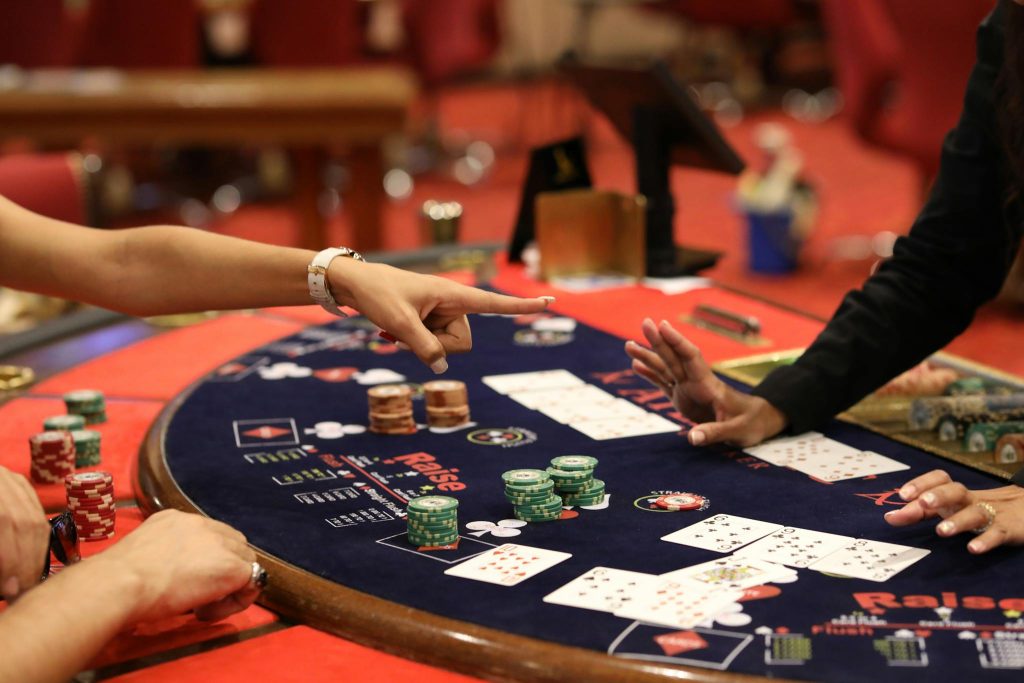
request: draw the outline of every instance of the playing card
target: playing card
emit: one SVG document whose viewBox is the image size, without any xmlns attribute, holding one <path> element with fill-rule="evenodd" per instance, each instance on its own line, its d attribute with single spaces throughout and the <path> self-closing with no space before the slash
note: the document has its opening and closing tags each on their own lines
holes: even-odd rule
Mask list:
<svg viewBox="0 0 1024 683">
<path fill-rule="evenodd" d="M 603 567 L 595 567 L 549 594 L 542 600 L 549 603 L 613 613 L 627 604 L 645 587 L 660 579 L 655 575 Z"/>
<path fill-rule="evenodd" d="M 499 393 L 504 394 L 521 391 L 531 391 L 562 387 L 579 386 L 585 384 L 583 380 L 564 369 L 529 372 L 487 376 L 482 378 L 483 383 Z"/>
<path fill-rule="evenodd" d="M 514 544 L 505 544 L 492 550 L 473 557 L 447 570 L 444 574 L 507 586 L 513 586 L 569 558 L 572 554 Z"/>
<path fill-rule="evenodd" d="M 725 514 L 719 514 L 665 536 L 661 540 L 719 552 L 730 552 L 745 545 L 784 528 L 779 524 Z"/>
<path fill-rule="evenodd" d="M 622 400 L 598 387 L 588 384 L 581 384 L 573 386 L 511 392 L 507 395 L 514 400 L 531 409 L 541 409 L 546 407 L 578 404 L 595 405 L 611 404 L 617 401 Z"/>
<path fill-rule="evenodd" d="M 799 568 L 804 568 L 851 543 L 854 539 L 844 536 L 791 527 L 785 527 L 768 536 L 739 550 L 736 554 L 745 557 L 751 557 Z"/>
<path fill-rule="evenodd" d="M 797 436 L 778 438 L 765 442 L 761 445 L 744 449 L 747 453 L 777 466 L 787 466 L 790 460 L 801 454 L 813 454 L 823 451 L 828 445 L 828 441 L 820 432 L 808 432 Z"/>
<path fill-rule="evenodd" d="M 660 575 L 664 579 L 672 579 L 689 581 L 712 587 L 742 589 L 769 583 L 775 579 L 789 577 L 795 571 L 781 565 L 754 558 L 727 556 L 703 563 L 679 569 Z"/>
<path fill-rule="evenodd" d="M 657 414 L 644 411 L 644 415 L 613 418 L 598 420 L 582 420 L 568 423 L 571 427 L 595 440 L 607 440 L 628 437 L 632 437 L 664 433 L 675 433 L 681 429 L 681 425 L 666 419 Z"/>
<path fill-rule="evenodd" d="M 809 568 L 816 571 L 839 574 L 845 576 L 881 582 L 886 580 L 928 555 L 930 551 L 919 548 L 863 539 L 856 539 L 850 544 L 812 564 Z"/>
<path fill-rule="evenodd" d="M 832 451 L 811 456 L 797 456 L 788 463 L 789 467 L 822 481 L 832 482 L 900 471 L 909 469 L 909 466 L 892 459 L 870 451 L 852 451 Z"/>
<path fill-rule="evenodd" d="M 614 612 L 617 616 L 680 629 L 691 628 L 699 623 L 712 619 L 742 597 L 744 591 L 725 588 L 714 588 L 691 582 L 672 579 L 661 579 L 638 592 L 634 599 Z"/>
</svg>

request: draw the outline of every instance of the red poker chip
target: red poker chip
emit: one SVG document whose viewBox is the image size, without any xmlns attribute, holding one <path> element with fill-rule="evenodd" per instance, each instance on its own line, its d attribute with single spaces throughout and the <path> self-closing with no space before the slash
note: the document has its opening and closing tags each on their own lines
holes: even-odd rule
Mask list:
<svg viewBox="0 0 1024 683">
<path fill-rule="evenodd" d="M 67 501 L 69 506 L 76 507 L 114 506 L 115 502 L 113 497 L 95 498 L 79 498 L 68 496 Z"/>
<path fill-rule="evenodd" d="M 104 534 L 96 535 L 82 535 L 79 537 L 81 541 L 88 542 L 108 540 L 115 536 L 114 532 Z"/>
<path fill-rule="evenodd" d="M 77 512 L 73 512 L 73 518 L 77 523 L 85 525 L 98 524 L 113 524 L 116 518 L 116 517 L 113 513 L 104 515 L 84 515 Z"/>
<path fill-rule="evenodd" d="M 110 503 L 68 503 L 68 507 L 73 510 L 80 510 L 92 512 L 97 512 L 103 510 L 113 510 L 117 504 L 112 502 Z"/>
<path fill-rule="evenodd" d="M 695 494 L 685 493 L 660 496 L 655 502 L 655 506 L 671 511 L 692 510 L 700 508 L 704 503 L 704 497 Z"/>
<path fill-rule="evenodd" d="M 105 497 L 113 497 L 114 493 L 113 488 L 102 489 L 95 491 L 84 491 L 68 489 L 66 488 L 66 494 L 68 497 L 81 499 L 85 500 L 90 499 L 99 499 Z"/>
<path fill-rule="evenodd" d="M 92 472 L 83 472 L 69 475 L 67 482 L 69 486 L 80 487 L 93 487 L 113 484 L 113 477 L 109 472 L 94 471 Z"/>
</svg>

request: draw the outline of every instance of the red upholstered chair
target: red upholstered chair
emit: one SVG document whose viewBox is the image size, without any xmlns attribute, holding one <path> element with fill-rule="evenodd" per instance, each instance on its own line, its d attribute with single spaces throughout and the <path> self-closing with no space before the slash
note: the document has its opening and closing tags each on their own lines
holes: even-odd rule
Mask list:
<svg viewBox="0 0 1024 683">
<path fill-rule="evenodd" d="M 162 68 L 192 68 L 200 65 L 201 53 L 199 33 L 201 19 L 196 0 L 89 0 L 77 62 L 83 66 L 107 66 L 131 69 Z"/>
<path fill-rule="evenodd" d="M 403 18 L 410 52 L 410 66 L 415 69 L 426 86 L 436 86 L 484 67 L 498 50 L 501 38 L 498 0 L 405 0 L 403 4 Z"/>
<path fill-rule="evenodd" d="M 756 29 L 775 28 L 791 24 L 797 18 L 793 0 L 745 0 L 741 2 L 731 2 L 719 0 L 667 0 L 656 5 L 658 9 L 669 10 L 694 22 L 700 23 L 725 25 L 740 29 Z"/>
<path fill-rule="evenodd" d="M 960 0 L 937 7 L 932 0 L 822 0 L 823 16 L 833 52 L 837 82 L 846 102 L 846 113 L 856 131 L 869 142 L 908 156 L 919 166 L 925 179 L 931 179 L 937 170 L 942 139 L 955 123 L 962 105 L 965 84 L 974 61 L 974 33 L 982 18 L 992 9 L 993 0 Z"/>
<path fill-rule="evenodd" d="M 341 66 L 361 61 L 364 43 L 361 8 L 358 0 L 254 0 L 251 10 L 251 30 L 253 53 L 259 63 L 270 66 L 291 67 Z"/>
<path fill-rule="evenodd" d="M 13 64 L 26 68 L 61 67 L 70 65 L 74 54 L 75 42 L 74 23 L 65 8 L 65 0 L 32 0 L 28 2 L 4 2 L 0 24 L 0 64 Z"/>
<path fill-rule="evenodd" d="M 14 202 L 37 213 L 60 220 L 81 224 L 87 223 L 87 177 L 81 165 L 81 159 L 78 154 L 56 153 L 52 154 L 23 154 L 0 157 L 0 194 Z"/>
</svg>

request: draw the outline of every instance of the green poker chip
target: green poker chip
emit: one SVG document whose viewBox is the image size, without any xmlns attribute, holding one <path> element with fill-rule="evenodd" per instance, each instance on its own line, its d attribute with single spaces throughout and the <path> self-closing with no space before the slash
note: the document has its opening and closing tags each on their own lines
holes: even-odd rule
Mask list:
<svg viewBox="0 0 1024 683">
<path fill-rule="evenodd" d="M 593 485 L 593 479 L 572 484 L 563 484 L 558 486 L 557 489 L 559 493 L 583 493 L 592 489 Z"/>
<path fill-rule="evenodd" d="M 591 471 L 595 469 L 598 463 L 597 459 L 593 457 L 585 455 L 565 455 L 556 457 L 551 460 L 551 465 L 558 470 L 569 472 L 582 471 Z"/>
<path fill-rule="evenodd" d="M 568 471 L 552 467 L 548 467 L 546 471 L 552 480 L 558 485 L 562 483 L 572 483 L 591 478 L 593 475 L 593 470 Z"/>
<path fill-rule="evenodd" d="M 413 499 L 409 502 L 408 509 L 411 512 L 433 513 L 455 511 L 458 507 L 458 503 L 457 499 L 445 496 L 426 496 Z"/>
<path fill-rule="evenodd" d="M 516 509 L 528 513 L 549 511 L 562 507 L 562 499 L 558 496 L 553 496 L 549 499 L 536 504 L 520 505 L 516 505 Z"/>
<path fill-rule="evenodd" d="M 519 469 L 507 471 L 502 474 L 502 479 L 506 484 L 521 485 L 538 485 L 548 481 L 549 476 L 545 471 L 536 469 Z"/>
<path fill-rule="evenodd" d="M 513 493 L 519 495 L 527 495 L 549 493 L 554 489 L 555 483 L 549 479 L 541 483 L 528 485 L 515 483 L 507 483 L 505 487 L 506 493 Z"/>
<path fill-rule="evenodd" d="M 528 522 L 542 522 L 555 521 L 560 519 L 561 511 L 556 512 L 549 514 L 531 514 L 522 512 L 517 509 L 514 514 L 517 519 Z"/>
<path fill-rule="evenodd" d="M 455 522 L 440 524 L 426 524 L 419 522 L 410 521 L 408 525 L 409 530 L 426 533 L 445 533 L 459 530 L 459 523 Z"/>
<path fill-rule="evenodd" d="M 408 541 L 416 545 L 450 545 L 459 539 L 459 534 L 456 532 L 444 535 L 429 535 L 411 532 L 407 534 Z"/>
<path fill-rule="evenodd" d="M 44 419 L 43 426 L 45 431 L 69 431 L 85 428 L 85 419 L 82 415 L 74 414 L 66 414 L 64 415 L 57 415 L 48 417 Z"/>
</svg>

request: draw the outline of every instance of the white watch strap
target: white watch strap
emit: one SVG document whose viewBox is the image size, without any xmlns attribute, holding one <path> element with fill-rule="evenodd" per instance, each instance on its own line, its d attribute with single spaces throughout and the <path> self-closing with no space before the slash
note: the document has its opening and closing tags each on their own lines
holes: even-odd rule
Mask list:
<svg viewBox="0 0 1024 683">
<path fill-rule="evenodd" d="M 327 280 L 327 271 L 333 259 L 341 256 L 353 258 L 362 261 L 362 257 L 356 252 L 345 247 L 325 249 L 316 254 L 307 268 L 307 282 L 310 295 L 312 299 L 330 313 L 342 317 L 347 317 L 338 305 L 329 288 Z"/>
</svg>

